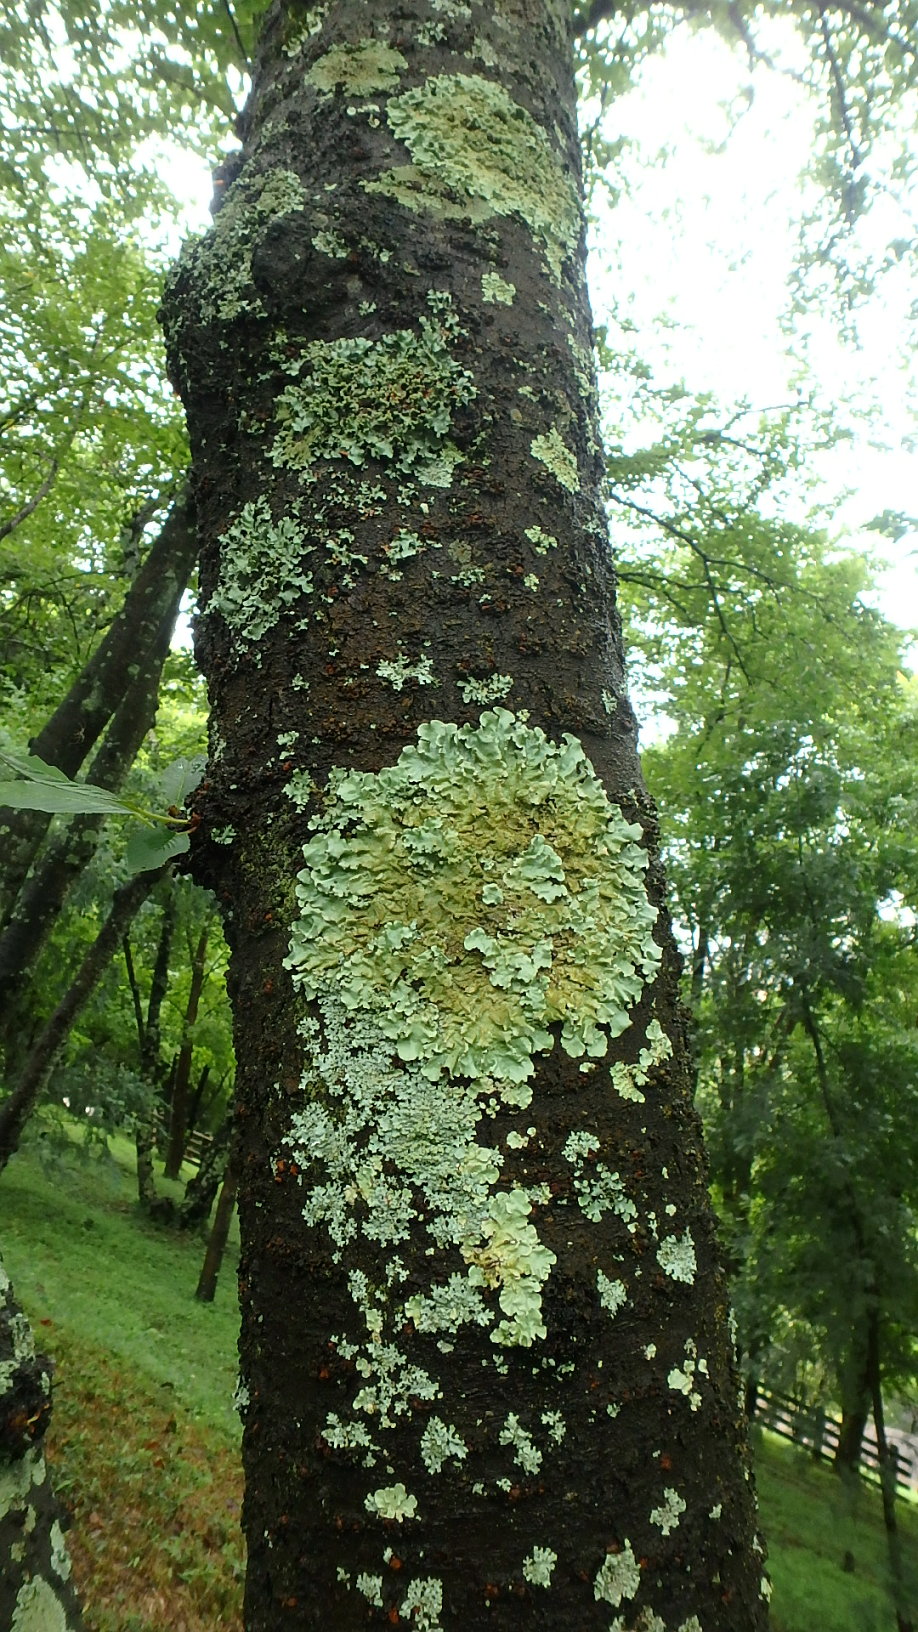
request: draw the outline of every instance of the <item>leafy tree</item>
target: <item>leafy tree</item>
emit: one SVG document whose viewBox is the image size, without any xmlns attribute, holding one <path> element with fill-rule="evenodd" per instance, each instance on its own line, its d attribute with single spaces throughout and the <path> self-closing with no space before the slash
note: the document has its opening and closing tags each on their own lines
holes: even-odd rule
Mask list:
<svg viewBox="0 0 918 1632">
<path fill-rule="evenodd" d="M 865 204 L 864 159 L 894 124 L 894 99 L 912 75 L 911 8 L 689 6 L 461 4 L 287 6 L 277 0 L 252 46 L 246 9 L 202 19 L 150 5 L 102 14 L 54 13 L 73 54 L 86 120 L 44 66 L 61 42 L 43 29 L 17 36 L 16 120 L 24 175 L 44 163 L 46 115 L 67 163 L 89 164 L 108 206 L 127 222 L 154 194 L 128 157 L 169 119 L 185 130 L 194 99 L 228 109 L 232 56 L 256 59 L 240 154 L 223 169 L 214 230 L 182 256 L 163 302 L 171 367 L 189 413 L 202 567 L 201 654 L 212 702 L 211 758 L 194 867 L 227 913 L 241 1081 L 249 1626 L 348 1626 L 397 1615 L 432 1629 L 447 1623 L 681 1629 L 765 1625 L 727 1332 L 677 1003 L 675 951 L 661 912 L 654 818 L 637 769 L 606 546 L 583 262 L 574 80 L 613 96 L 681 20 L 711 23 L 757 57 L 769 12 L 792 16 L 832 105 L 820 156 L 829 179 L 827 233 Z M 857 282 L 838 235 L 827 239 L 844 293 Z M 863 91 L 883 60 L 882 95 Z M 136 55 L 135 85 L 119 68 Z"/>
</svg>

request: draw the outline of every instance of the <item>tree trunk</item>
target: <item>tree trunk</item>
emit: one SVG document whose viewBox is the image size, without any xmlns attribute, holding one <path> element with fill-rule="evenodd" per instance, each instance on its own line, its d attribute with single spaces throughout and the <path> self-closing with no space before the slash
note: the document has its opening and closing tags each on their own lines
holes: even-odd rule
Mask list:
<svg viewBox="0 0 918 1632">
<path fill-rule="evenodd" d="M 13 1091 L 0 1106 L 0 1173 L 18 1148 L 23 1130 L 33 1110 L 57 1055 L 78 1015 L 88 1000 L 117 948 L 126 928 L 162 873 L 162 868 L 132 877 L 116 889 L 109 912 L 94 941 L 87 951 L 71 984 L 43 1028 L 26 1061 Z"/>
<path fill-rule="evenodd" d="M 48 844 L 26 882 L 0 936 L 0 1025 L 8 1053 L 13 1053 L 17 1031 L 15 1004 L 59 915 L 69 891 L 93 855 L 105 817 L 93 815 L 75 816 Z M 103 744 L 90 766 L 89 780 L 104 788 L 117 790 L 126 777 L 155 718 L 162 670 L 169 647 L 184 585 L 172 581 L 173 592 L 153 642 L 137 666 L 138 671 L 119 704 Z"/>
<path fill-rule="evenodd" d="M 124 602 L 100 644 L 73 683 L 63 701 L 30 744 L 31 753 L 74 777 L 142 667 L 144 655 L 156 642 L 158 630 L 188 583 L 197 547 L 189 515 L 187 496 L 183 491 L 176 500 L 128 590 Z M 0 869 L 0 909 L 3 915 L 12 907 L 51 819 L 45 812 L 16 810 L 0 809 L 1 862 Z"/>
<path fill-rule="evenodd" d="M 192 443 L 204 610 L 197 641 L 212 700 L 212 749 L 196 865 L 226 910 L 243 1160 L 240 1205 L 248 1632 L 342 1631 L 397 1622 L 453 1631 L 661 1626 L 673 1632 L 761 1632 L 768 1620 L 741 1409 L 677 992 L 678 960 L 663 907 L 654 814 L 640 779 L 606 536 L 584 257 L 569 11 L 559 0 L 476 0 L 432 12 L 426 1 L 338 0 L 310 14 L 274 0 L 258 52 L 241 170 L 208 235 L 184 251 L 163 302 L 171 369 L 186 403 Z"/>
<path fill-rule="evenodd" d="M 152 1211 L 156 1202 L 156 1190 L 154 1170 L 160 1065 L 161 1010 L 168 987 L 170 957 L 176 917 L 176 890 L 170 886 L 164 900 L 159 938 L 148 998 L 146 1018 L 139 1035 L 139 1061 L 141 1074 L 150 1085 L 151 1101 L 149 1115 L 138 1123 L 135 1135 L 138 1199 L 144 1211 Z"/>
<path fill-rule="evenodd" d="M 199 1118 L 219 1093 L 219 1084 L 207 1096 L 207 1091 L 211 1070 L 210 1064 L 205 1063 L 198 1075 L 197 1083 L 189 1098 L 186 1131 L 186 1138 L 190 1138 L 197 1128 Z"/>
<path fill-rule="evenodd" d="M 203 1159 L 196 1173 L 189 1179 L 179 1209 L 178 1222 L 179 1228 L 192 1229 L 208 1220 L 214 1199 L 223 1180 L 233 1120 L 233 1107 L 231 1103 L 224 1118 L 207 1148 Z"/>
<path fill-rule="evenodd" d="M 235 1151 L 227 1164 L 216 1210 L 195 1295 L 199 1301 L 212 1302 L 215 1297 L 218 1276 L 221 1268 L 236 1198 L 239 1176 L 239 1162 L 238 1155 Z"/>
<path fill-rule="evenodd" d="M 171 1099 L 169 1131 L 164 1173 L 171 1180 L 179 1177 L 188 1131 L 188 1119 L 190 1104 L 190 1077 L 194 1043 L 193 1033 L 205 980 L 207 947 L 210 927 L 209 918 L 203 926 L 191 958 L 191 976 L 189 994 L 183 1024 L 182 1039 L 175 1069 Z"/>
<path fill-rule="evenodd" d="M 882 1507 L 887 1546 L 891 1593 L 895 1609 L 897 1632 L 914 1632 L 917 1605 L 911 1601 L 904 1575 L 901 1542 L 896 1514 L 897 1454 L 886 1438 L 882 1388 L 880 1313 L 874 1302 L 868 1312 L 868 1368 L 870 1395 L 880 1475 Z"/>
<path fill-rule="evenodd" d="M 46 1356 L 36 1354 L 31 1331 L 5 1272 L 0 1264 L 0 1628 L 28 1632 L 82 1632 L 83 1623 L 61 1524 L 61 1511 L 53 1496 L 41 1444 L 50 1421 L 52 1365 Z"/>
</svg>

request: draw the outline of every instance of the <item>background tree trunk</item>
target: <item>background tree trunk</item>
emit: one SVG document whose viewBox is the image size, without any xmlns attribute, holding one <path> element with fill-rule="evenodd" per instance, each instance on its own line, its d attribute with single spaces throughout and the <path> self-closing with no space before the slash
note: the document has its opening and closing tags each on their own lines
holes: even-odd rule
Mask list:
<svg viewBox="0 0 918 1632">
<path fill-rule="evenodd" d="M 74 777 L 119 705 L 144 661 L 144 654 L 158 643 L 159 633 L 173 606 L 176 610 L 194 565 L 196 542 L 189 515 L 187 495 L 183 492 L 176 500 L 128 590 L 123 605 L 100 644 L 73 683 L 62 702 L 30 744 L 31 753 Z M 0 910 L 3 916 L 12 908 L 51 820 L 45 812 L 0 809 L 0 833 L 3 837 L 0 871 Z M 175 617 L 171 612 L 170 632 Z"/>
<path fill-rule="evenodd" d="M 16 1002 L 73 884 L 93 855 L 105 817 L 91 815 L 75 816 L 49 843 L 30 873 L 0 936 L 0 1029 L 7 1057 L 15 1057 Z M 118 705 L 103 744 L 92 763 L 88 779 L 102 787 L 117 791 L 129 772 L 155 719 L 162 671 L 187 577 L 181 584 L 171 579 L 172 593 L 149 648 L 134 662 L 135 675 Z"/>
<path fill-rule="evenodd" d="M 116 889 L 108 914 L 95 939 L 87 951 L 68 989 L 49 1018 L 29 1054 L 13 1090 L 0 1106 L 0 1173 L 18 1148 L 24 1127 L 30 1117 L 56 1057 L 75 1021 L 101 977 L 133 917 L 163 872 L 161 868 L 131 878 Z"/>
<path fill-rule="evenodd" d="M 191 1094 L 190 1077 L 194 1043 L 193 1029 L 197 1020 L 199 1006 L 206 975 L 206 957 L 210 925 L 209 918 L 203 925 L 196 945 L 191 954 L 191 979 L 183 1026 L 182 1039 L 173 1077 L 167 1149 L 164 1171 L 165 1176 L 172 1179 L 179 1178 L 188 1130 L 188 1121 Z"/>
<path fill-rule="evenodd" d="M 678 960 L 663 910 L 654 813 L 643 789 L 628 701 L 602 499 L 568 9 L 551 0 L 476 1 L 432 14 L 425 1 L 340 0 L 309 17 L 276 0 L 265 21 L 246 118 L 242 169 L 207 236 L 184 251 L 163 302 L 171 370 L 186 403 L 192 444 L 204 607 L 197 646 L 210 688 L 213 737 L 196 866 L 227 912 L 243 1167 L 240 1182 L 249 1632 L 355 1632 L 371 1619 L 454 1629 L 596 1629 L 664 1624 L 669 1632 L 762 1632 L 767 1614 L 742 1416 L 677 994 Z"/>
</svg>

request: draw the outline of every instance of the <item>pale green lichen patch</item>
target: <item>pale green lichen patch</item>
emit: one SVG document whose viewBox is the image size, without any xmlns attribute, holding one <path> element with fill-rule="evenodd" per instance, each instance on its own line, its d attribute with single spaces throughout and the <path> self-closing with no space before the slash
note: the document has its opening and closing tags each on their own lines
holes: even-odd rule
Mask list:
<svg viewBox="0 0 918 1632">
<path fill-rule="evenodd" d="M 524 1190 L 497 1193 L 491 1200 L 491 1215 L 483 1224 L 485 1240 L 481 1246 L 462 1245 L 463 1258 L 470 1264 L 469 1281 L 473 1285 L 499 1288 L 499 1304 L 505 1316 L 492 1333 L 492 1340 L 500 1345 L 529 1347 L 536 1338 L 545 1338 L 546 1330 L 541 1318 L 541 1288 L 556 1260 L 555 1255 L 541 1244 L 534 1228 L 528 1221 L 532 1203 Z"/>
<path fill-rule="evenodd" d="M 63 1606 L 54 1589 L 41 1578 L 36 1577 L 21 1586 L 17 1597 L 9 1632 L 68 1632 L 68 1620 Z"/>
<path fill-rule="evenodd" d="M 690 1284 L 694 1282 L 697 1267 L 694 1244 L 690 1233 L 687 1229 L 681 1237 L 669 1236 L 664 1238 L 657 1248 L 657 1259 L 666 1274 L 674 1280 Z"/>
<path fill-rule="evenodd" d="M 399 1522 L 415 1517 L 417 1512 L 417 1498 L 408 1492 L 404 1484 L 400 1482 L 392 1486 L 379 1488 L 366 1496 L 365 1505 L 368 1511 L 382 1518 Z"/>
<path fill-rule="evenodd" d="M 640 1586 L 640 1567 L 632 1549 L 630 1542 L 627 1538 L 621 1551 L 607 1554 L 594 1580 L 594 1595 L 597 1601 L 604 1601 L 616 1606 L 635 1596 Z"/>
<path fill-rule="evenodd" d="M 367 39 L 352 45 L 335 45 L 315 62 L 305 77 L 322 92 L 330 93 L 339 88 L 348 96 L 361 96 L 397 89 L 402 71 L 409 65 L 401 52 L 383 42 Z"/>
<path fill-rule="evenodd" d="M 422 1460 L 429 1473 L 435 1474 L 440 1472 L 444 1464 L 449 1460 L 462 1461 L 468 1456 L 468 1449 L 464 1441 L 452 1425 L 445 1423 L 439 1416 L 431 1416 L 421 1437 L 420 1447 Z"/>
<path fill-rule="evenodd" d="M 597 1286 L 601 1306 L 608 1312 L 610 1316 L 614 1316 L 627 1301 L 627 1288 L 621 1280 L 610 1280 L 601 1270 L 597 1272 Z"/>
<path fill-rule="evenodd" d="M 419 1578 L 408 1586 L 400 1607 L 401 1619 L 420 1632 L 441 1632 L 440 1616 L 442 1612 L 442 1582 L 436 1578 Z"/>
<path fill-rule="evenodd" d="M 530 451 L 534 457 L 548 469 L 561 486 L 572 492 L 579 491 L 580 481 L 576 459 L 572 451 L 566 445 L 556 427 L 552 427 L 546 435 L 538 435 L 530 442 Z"/>
<path fill-rule="evenodd" d="M 512 305 L 516 294 L 516 288 L 514 284 L 503 279 L 497 273 L 489 271 L 482 274 L 481 282 L 484 303 Z"/>
<path fill-rule="evenodd" d="M 421 316 L 419 330 L 396 330 L 374 341 L 361 337 L 307 343 L 300 357 L 284 366 L 299 377 L 282 391 L 276 406 L 278 429 L 271 453 L 274 465 L 308 469 L 319 460 L 346 459 L 358 466 L 370 458 L 391 462 L 397 470 L 432 485 L 447 486 L 460 453 L 447 439 L 455 407 L 469 402 L 476 394 L 473 378 L 451 355 L 447 341 L 454 330 L 443 322 Z"/>
<path fill-rule="evenodd" d="M 391 130 L 408 149 L 413 163 L 386 171 L 374 182 L 364 183 L 365 189 L 390 195 L 411 208 L 448 217 L 483 221 L 495 216 L 516 216 L 524 221 L 540 244 L 553 277 L 558 282 L 564 257 L 573 255 L 579 238 L 580 214 L 576 191 L 554 153 L 544 131 L 501 85 L 477 75 L 435 75 L 422 85 L 390 99 L 386 113 Z"/>
<path fill-rule="evenodd" d="M 650 1522 L 659 1527 L 665 1536 L 672 1532 L 678 1525 L 687 1505 L 685 1500 L 673 1487 L 665 1487 L 662 1504 L 650 1512 L 649 1516 Z"/>
<path fill-rule="evenodd" d="M 557 537 L 546 532 L 537 524 L 524 530 L 524 536 L 531 540 L 538 554 L 547 554 L 550 549 L 557 548 L 558 542 Z"/>
<path fill-rule="evenodd" d="M 401 1059 L 419 1062 L 422 1072 L 525 1081 L 532 1074 L 532 1054 L 552 1048 L 551 1022 L 562 1022 L 561 1044 L 572 1056 L 605 1054 L 607 1043 L 630 1024 L 629 1010 L 657 969 L 660 954 L 651 934 L 657 911 L 647 901 L 640 833 L 612 806 L 575 738 L 556 744 L 499 708 L 483 714 L 477 727 L 428 722 L 394 764 L 378 772 L 334 773 L 296 884 L 301 916 L 293 926 L 287 963 L 299 988 L 310 997 L 332 990 L 347 1009 L 373 1016 Z"/>
<path fill-rule="evenodd" d="M 305 561 L 312 548 L 305 540 L 301 524 L 290 514 L 274 521 L 268 501 L 262 497 L 246 504 L 220 540 L 220 569 L 216 588 L 205 609 L 207 614 L 219 613 L 242 645 L 256 644 L 298 598 L 313 591 L 312 574 L 305 570 Z"/>
<path fill-rule="evenodd" d="M 511 676 L 495 674 L 483 679 L 471 678 L 458 681 L 458 686 L 464 702 L 481 705 L 491 704 L 505 698 L 513 687 L 513 680 Z"/>
<path fill-rule="evenodd" d="M 548 1588 L 551 1583 L 551 1575 L 559 1557 L 552 1549 L 535 1546 L 530 1554 L 524 1559 L 522 1569 L 524 1577 L 530 1584 Z"/>
<path fill-rule="evenodd" d="M 430 658 L 422 656 L 412 664 L 403 652 L 399 651 L 394 659 L 381 661 L 377 666 L 376 675 L 386 682 L 397 692 L 401 692 L 409 680 L 414 680 L 417 684 L 427 686 L 440 684 L 435 677 Z"/>
</svg>

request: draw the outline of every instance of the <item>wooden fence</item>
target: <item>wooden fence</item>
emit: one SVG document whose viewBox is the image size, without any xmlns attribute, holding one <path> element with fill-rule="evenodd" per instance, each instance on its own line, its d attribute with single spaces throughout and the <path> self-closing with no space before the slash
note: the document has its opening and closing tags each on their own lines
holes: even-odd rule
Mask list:
<svg viewBox="0 0 918 1632">
<path fill-rule="evenodd" d="M 817 1460 L 832 1461 L 838 1444 L 841 1424 L 839 1419 L 819 1406 L 810 1406 L 776 1391 L 758 1387 L 755 1397 L 754 1421 L 772 1432 L 805 1449 Z M 908 1444 L 894 1443 L 889 1435 L 889 1453 L 895 1462 L 897 1493 L 903 1493 L 918 1485 L 918 1462 L 913 1449 Z M 875 1483 L 880 1482 L 880 1461 L 873 1429 L 867 1428 L 862 1445 L 859 1469 L 862 1478 Z"/>
</svg>

